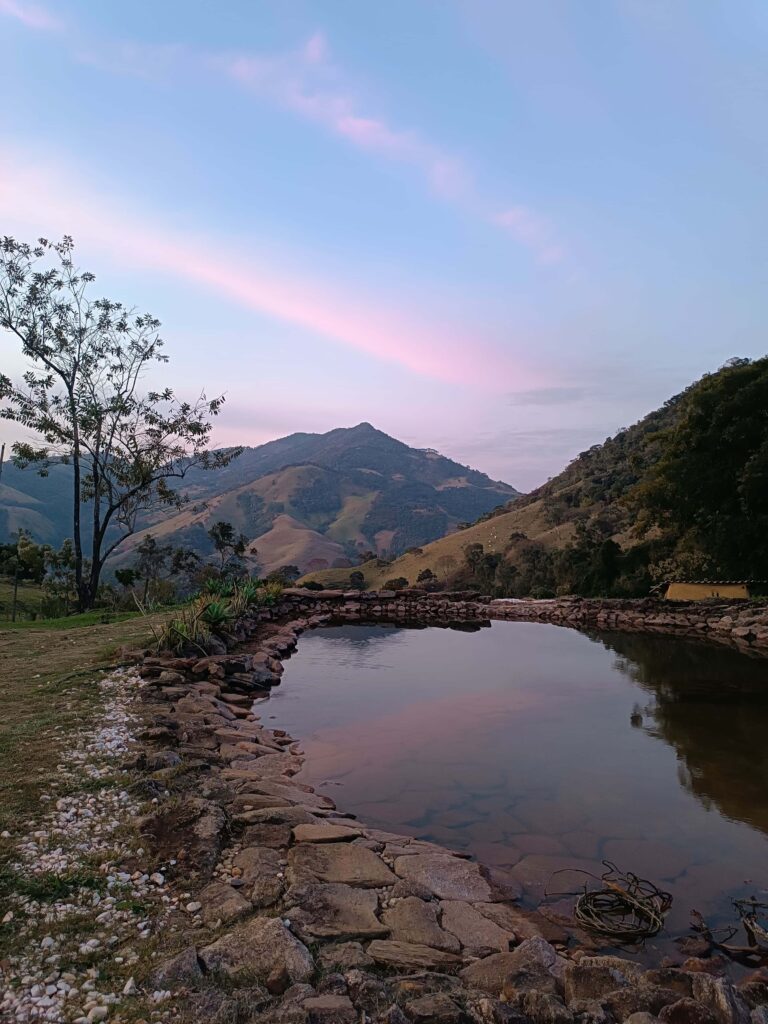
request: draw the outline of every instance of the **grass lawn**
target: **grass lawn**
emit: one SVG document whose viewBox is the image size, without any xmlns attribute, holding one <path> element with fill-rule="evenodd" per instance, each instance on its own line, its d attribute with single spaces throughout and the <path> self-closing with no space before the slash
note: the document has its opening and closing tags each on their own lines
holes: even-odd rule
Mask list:
<svg viewBox="0 0 768 1024">
<path fill-rule="evenodd" d="M 38 584 L 27 581 L 19 581 L 17 600 L 17 619 L 26 618 L 39 611 L 42 597 L 42 589 Z M 0 577 L 0 621 L 5 620 L 10 621 L 13 599 L 13 581 L 5 577 Z"/>
<path fill-rule="evenodd" d="M 105 624 L 100 623 L 101 612 L 63 619 L 11 624 L 0 622 L 0 831 L 6 828 L 13 832 L 17 821 L 39 807 L 39 797 L 55 774 L 60 752 L 66 746 L 68 734 L 83 725 L 99 708 L 99 691 L 94 681 L 100 668 L 120 661 L 121 647 L 136 648 L 152 643 L 152 626 L 160 624 L 169 613 L 163 612 L 147 617 L 133 615 Z"/>
</svg>

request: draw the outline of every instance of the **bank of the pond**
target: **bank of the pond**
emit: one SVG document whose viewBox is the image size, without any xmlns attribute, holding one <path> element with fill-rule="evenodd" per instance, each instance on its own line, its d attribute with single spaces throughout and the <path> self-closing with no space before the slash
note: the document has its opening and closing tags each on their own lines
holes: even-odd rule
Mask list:
<svg viewBox="0 0 768 1024">
<path fill-rule="evenodd" d="M 517 881 L 499 868 L 486 867 L 435 844 L 368 827 L 295 778 L 304 761 L 299 744 L 279 730 L 269 730 L 253 711 L 253 699 L 280 681 L 283 657 L 295 648 L 300 633 L 331 621 L 484 622 L 493 616 L 708 636 L 760 652 L 768 639 L 767 615 L 757 606 L 665 607 L 641 602 L 492 602 L 463 595 L 376 594 L 288 591 L 274 610 L 263 610 L 235 624 L 238 648 L 217 657 L 144 657 L 140 670 L 148 727 L 141 732 L 146 751 L 139 763 L 160 802 L 140 824 L 144 844 L 159 864 L 172 865 L 170 881 L 190 895 L 163 962 L 145 983 L 170 994 L 174 1013 L 184 1020 L 262 1020 L 268 1022 L 426 1022 L 494 1024 L 649 1024 L 656 1019 L 674 1024 L 757 1024 L 768 1021 L 768 985 L 761 975 L 749 975 L 735 985 L 726 975 L 724 962 L 702 938 L 691 938 L 676 960 L 645 971 L 633 959 L 597 955 L 598 943 L 571 920 L 551 911 L 522 909 Z"/>
</svg>

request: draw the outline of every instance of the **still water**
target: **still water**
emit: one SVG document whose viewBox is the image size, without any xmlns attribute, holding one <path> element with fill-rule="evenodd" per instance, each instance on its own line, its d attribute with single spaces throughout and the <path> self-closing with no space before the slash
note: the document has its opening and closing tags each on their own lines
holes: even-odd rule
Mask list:
<svg viewBox="0 0 768 1024">
<path fill-rule="evenodd" d="M 526 902 L 538 904 L 554 871 L 567 867 L 603 873 L 602 858 L 650 879 L 674 894 L 667 934 L 685 933 L 693 906 L 716 921 L 732 920 L 731 896 L 754 894 L 768 899 L 768 663 L 725 649 L 670 638 L 614 633 L 584 633 L 551 625 L 501 622 L 475 631 L 362 625 L 328 628 L 306 634 L 287 666 L 282 684 L 259 710 L 267 723 L 289 730 L 308 756 L 299 780 L 313 785 L 369 824 L 435 841 L 470 853 L 487 863 L 511 868 L 523 884 Z M 551 889 L 572 888 L 584 879 L 569 874 L 551 879 Z"/>
</svg>

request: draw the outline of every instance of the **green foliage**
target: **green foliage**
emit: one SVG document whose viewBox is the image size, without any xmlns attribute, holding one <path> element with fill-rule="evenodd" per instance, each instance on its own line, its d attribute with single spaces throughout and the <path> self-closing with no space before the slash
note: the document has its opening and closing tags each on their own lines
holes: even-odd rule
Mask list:
<svg viewBox="0 0 768 1024">
<path fill-rule="evenodd" d="M 350 573 L 349 580 L 349 585 L 351 589 L 364 590 L 366 585 L 364 574 L 358 570 L 357 570 Z"/>
<path fill-rule="evenodd" d="M 396 591 L 406 589 L 409 585 L 409 581 L 404 577 L 396 577 L 391 579 L 390 579 L 384 583 L 383 589 Z"/>
<path fill-rule="evenodd" d="M 178 491 L 168 484 L 173 478 L 182 479 L 192 467 L 213 468 L 224 466 L 240 451 L 208 452 L 211 418 L 219 413 L 223 397 L 191 403 L 178 400 L 170 388 L 143 394 L 138 384 L 151 363 L 167 361 L 158 332 L 160 321 L 108 299 L 87 297 L 94 275 L 75 268 L 72 238 L 54 244 L 42 238 L 33 246 L 6 236 L 0 239 L 0 328 L 20 342 L 21 354 L 30 367 L 19 383 L 0 373 L 0 418 L 11 420 L 38 439 L 35 444 L 20 440 L 13 445 L 13 461 L 18 468 L 32 467 L 45 477 L 53 464 L 72 466 L 71 488 L 73 567 L 78 606 L 84 611 L 94 604 L 106 558 L 135 531 L 138 514 L 182 502 Z M 90 552 L 86 553 L 82 506 L 88 506 Z"/>
<path fill-rule="evenodd" d="M 285 586 L 288 586 L 295 582 L 302 574 L 298 566 L 293 564 L 288 564 L 280 567 L 272 571 L 266 575 L 265 580 L 269 582 L 277 582 Z"/>
<path fill-rule="evenodd" d="M 210 601 L 206 604 L 202 613 L 202 619 L 211 630 L 215 632 L 222 632 L 227 625 L 234 619 L 234 613 L 230 603 L 221 601 Z"/>
<path fill-rule="evenodd" d="M 723 577 L 768 577 L 768 357 L 756 361 L 734 360 L 716 374 L 706 376 L 685 392 L 676 423 L 656 436 L 661 456 L 646 477 L 632 490 L 631 501 L 638 514 L 638 528 L 645 529 L 652 525 L 665 532 L 674 546 L 674 555 L 684 562 L 693 558 L 708 568 L 710 576 Z"/>
<path fill-rule="evenodd" d="M 193 651 L 206 655 L 212 634 L 205 619 L 205 613 L 208 603 L 205 599 L 197 599 L 184 608 L 160 628 L 154 631 L 157 650 L 170 651 L 178 655 Z"/>
</svg>

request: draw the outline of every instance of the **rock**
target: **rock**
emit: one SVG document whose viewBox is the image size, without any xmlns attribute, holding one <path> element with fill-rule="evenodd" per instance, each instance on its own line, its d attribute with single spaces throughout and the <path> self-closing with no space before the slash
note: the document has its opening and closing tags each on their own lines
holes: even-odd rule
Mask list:
<svg viewBox="0 0 768 1024">
<path fill-rule="evenodd" d="M 391 932 L 391 937 L 395 941 L 427 946 L 454 953 L 460 953 L 460 943 L 458 939 L 441 928 L 438 918 L 438 905 L 433 903 L 426 903 L 415 897 L 408 897 L 399 901 L 382 914 L 382 922 Z"/>
<path fill-rule="evenodd" d="M 446 969 L 460 964 L 460 958 L 452 953 L 435 949 L 424 945 L 402 942 L 383 940 L 375 940 L 369 944 L 367 952 L 377 963 L 403 968 L 439 968 Z"/>
<path fill-rule="evenodd" d="M 632 980 L 624 970 L 613 964 L 592 962 L 601 958 L 582 957 L 578 962 L 571 962 L 566 965 L 564 975 L 564 989 L 565 999 L 568 1004 L 575 1000 L 600 1000 L 609 993 L 631 984 Z"/>
<path fill-rule="evenodd" d="M 422 855 L 398 857 L 395 862 L 395 872 L 400 877 L 423 885 L 438 898 L 448 900 L 461 900 L 469 902 L 489 900 L 491 896 L 491 889 L 488 883 L 482 876 L 477 864 L 447 855 L 427 854 Z"/>
<path fill-rule="evenodd" d="M 490 886 L 491 890 L 490 900 L 495 901 L 506 902 L 520 899 L 522 892 L 522 886 L 518 878 L 510 871 L 501 867 L 488 865 L 482 865 L 480 869 L 483 876 Z"/>
<path fill-rule="evenodd" d="M 292 884 L 300 884 L 315 881 L 332 883 L 337 882 L 363 887 L 380 887 L 394 884 L 396 877 L 376 854 L 364 847 L 342 843 L 310 844 L 304 843 L 289 850 L 289 878 Z"/>
<path fill-rule="evenodd" d="M 278 876 L 282 871 L 280 864 L 280 855 L 277 850 L 266 847 L 252 846 L 244 849 L 234 857 L 233 866 L 241 870 L 241 878 L 253 905 L 257 907 L 271 906 L 279 900 L 284 888 L 284 880 Z"/>
<path fill-rule="evenodd" d="M 546 992 L 557 992 L 562 986 L 565 970 L 565 962 L 559 958 L 553 947 L 542 938 L 532 938 L 525 941 L 510 954 L 509 965 L 503 988 L 505 994 L 509 997 L 516 992 L 534 989 Z"/>
<path fill-rule="evenodd" d="M 719 1024 L 749 1024 L 750 1012 L 744 999 L 733 987 L 728 979 L 704 974 L 694 974 L 692 982 L 693 998 L 708 1007 L 713 1013 Z"/>
<path fill-rule="evenodd" d="M 318 956 L 321 966 L 326 970 L 336 969 L 346 971 L 352 968 L 361 968 L 371 966 L 374 961 L 365 951 L 359 942 L 349 941 L 328 944 L 321 946 Z"/>
<path fill-rule="evenodd" d="M 544 932 L 548 924 L 546 920 L 537 917 L 536 913 L 518 907 L 508 903 L 498 902 L 494 903 L 477 903 L 473 904 L 476 910 L 503 929 L 513 933 L 518 940 L 524 940 L 530 938 L 543 938 L 552 941 Z"/>
<path fill-rule="evenodd" d="M 463 1016 L 460 1008 L 448 995 L 439 992 L 426 995 L 410 1001 L 405 1004 L 405 1009 L 408 1016 L 415 1024 L 459 1024 Z"/>
<path fill-rule="evenodd" d="M 483 956 L 499 951 L 507 951 L 515 938 L 514 933 L 503 929 L 468 903 L 461 901 L 441 901 L 440 906 L 442 914 L 441 924 L 443 929 L 456 937 L 466 952 L 475 956 Z"/>
<path fill-rule="evenodd" d="M 209 877 L 220 855 L 226 823 L 226 815 L 219 805 L 204 798 L 186 796 L 177 802 L 162 808 L 139 823 L 139 831 L 159 859 L 165 862 L 178 857 L 179 852 L 184 851 L 185 866 L 199 871 L 205 877 Z"/>
<path fill-rule="evenodd" d="M 308 941 L 331 938 L 337 939 L 374 938 L 385 936 L 389 933 L 388 927 L 380 922 L 375 914 L 378 904 L 378 898 L 374 892 L 338 883 L 316 883 L 293 887 L 287 895 L 286 902 L 291 906 L 287 912 L 298 934 Z"/>
<path fill-rule="evenodd" d="M 206 925 L 215 927 L 218 921 L 225 924 L 235 920 L 251 911 L 251 904 L 230 885 L 221 881 L 212 881 L 199 895 L 199 901 L 202 905 L 202 918 Z"/>
<path fill-rule="evenodd" d="M 425 901 L 429 901 L 434 899 L 433 893 L 424 885 L 411 879 L 399 879 L 393 887 L 391 891 L 391 897 L 404 898 L 412 896 Z"/>
<path fill-rule="evenodd" d="M 152 988 L 172 991 L 182 987 L 193 987 L 201 982 L 203 978 L 203 973 L 198 958 L 196 949 L 191 946 L 163 963 L 152 972 L 149 981 Z"/>
<path fill-rule="evenodd" d="M 345 995 L 323 994 L 306 999 L 302 1005 L 308 1012 L 310 1024 L 354 1024 L 357 1020 L 357 1014 L 349 997 Z"/>
<path fill-rule="evenodd" d="M 516 998 L 514 1005 L 524 1013 L 535 1024 L 574 1024 L 575 1018 L 573 1014 L 554 993 L 537 989 L 521 991 Z"/>
<path fill-rule="evenodd" d="M 299 825 L 293 828 L 293 837 L 295 842 L 317 843 L 351 841 L 362 834 L 359 829 L 323 823 L 307 824 Z"/>
<path fill-rule="evenodd" d="M 657 1024 L 658 1018 L 652 1014 L 642 1011 L 631 1014 L 623 1024 Z"/>
<path fill-rule="evenodd" d="M 665 1024 L 718 1024 L 718 1019 L 711 1010 L 701 1003 L 691 998 L 684 998 L 663 1008 L 658 1019 Z"/>
<path fill-rule="evenodd" d="M 516 964 L 512 953 L 496 953 L 475 962 L 466 967 L 460 972 L 459 976 L 465 985 L 472 989 L 480 990 L 498 998 L 500 996 L 505 979 Z"/>
<path fill-rule="evenodd" d="M 314 971 L 314 962 L 307 948 L 288 930 L 280 919 L 255 917 L 237 926 L 215 942 L 200 951 L 200 957 L 209 971 L 218 971 L 233 978 L 253 976 L 265 982 L 276 968 L 284 968 L 291 983 L 306 982 Z"/>
<path fill-rule="evenodd" d="M 243 832 L 242 839 L 243 845 L 266 847 L 276 850 L 285 848 L 289 845 L 291 838 L 291 829 L 289 825 L 260 823 L 249 825 Z M 246 817 L 241 814 L 236 820 Z"/>
<path fill-rule="evenodd" d="M 606 994 L 603 999 L 603 1006 L 610 1011 L 617 1019 L 622 1020 L 634 1013 L 643 1012 L 658 1014 L 663 1008 L 676 1002 L 680 999 L 680 993 L 675 991 L 656 987 L 642 980 L 637 984 L 620 988 Z"/>
</svg>

